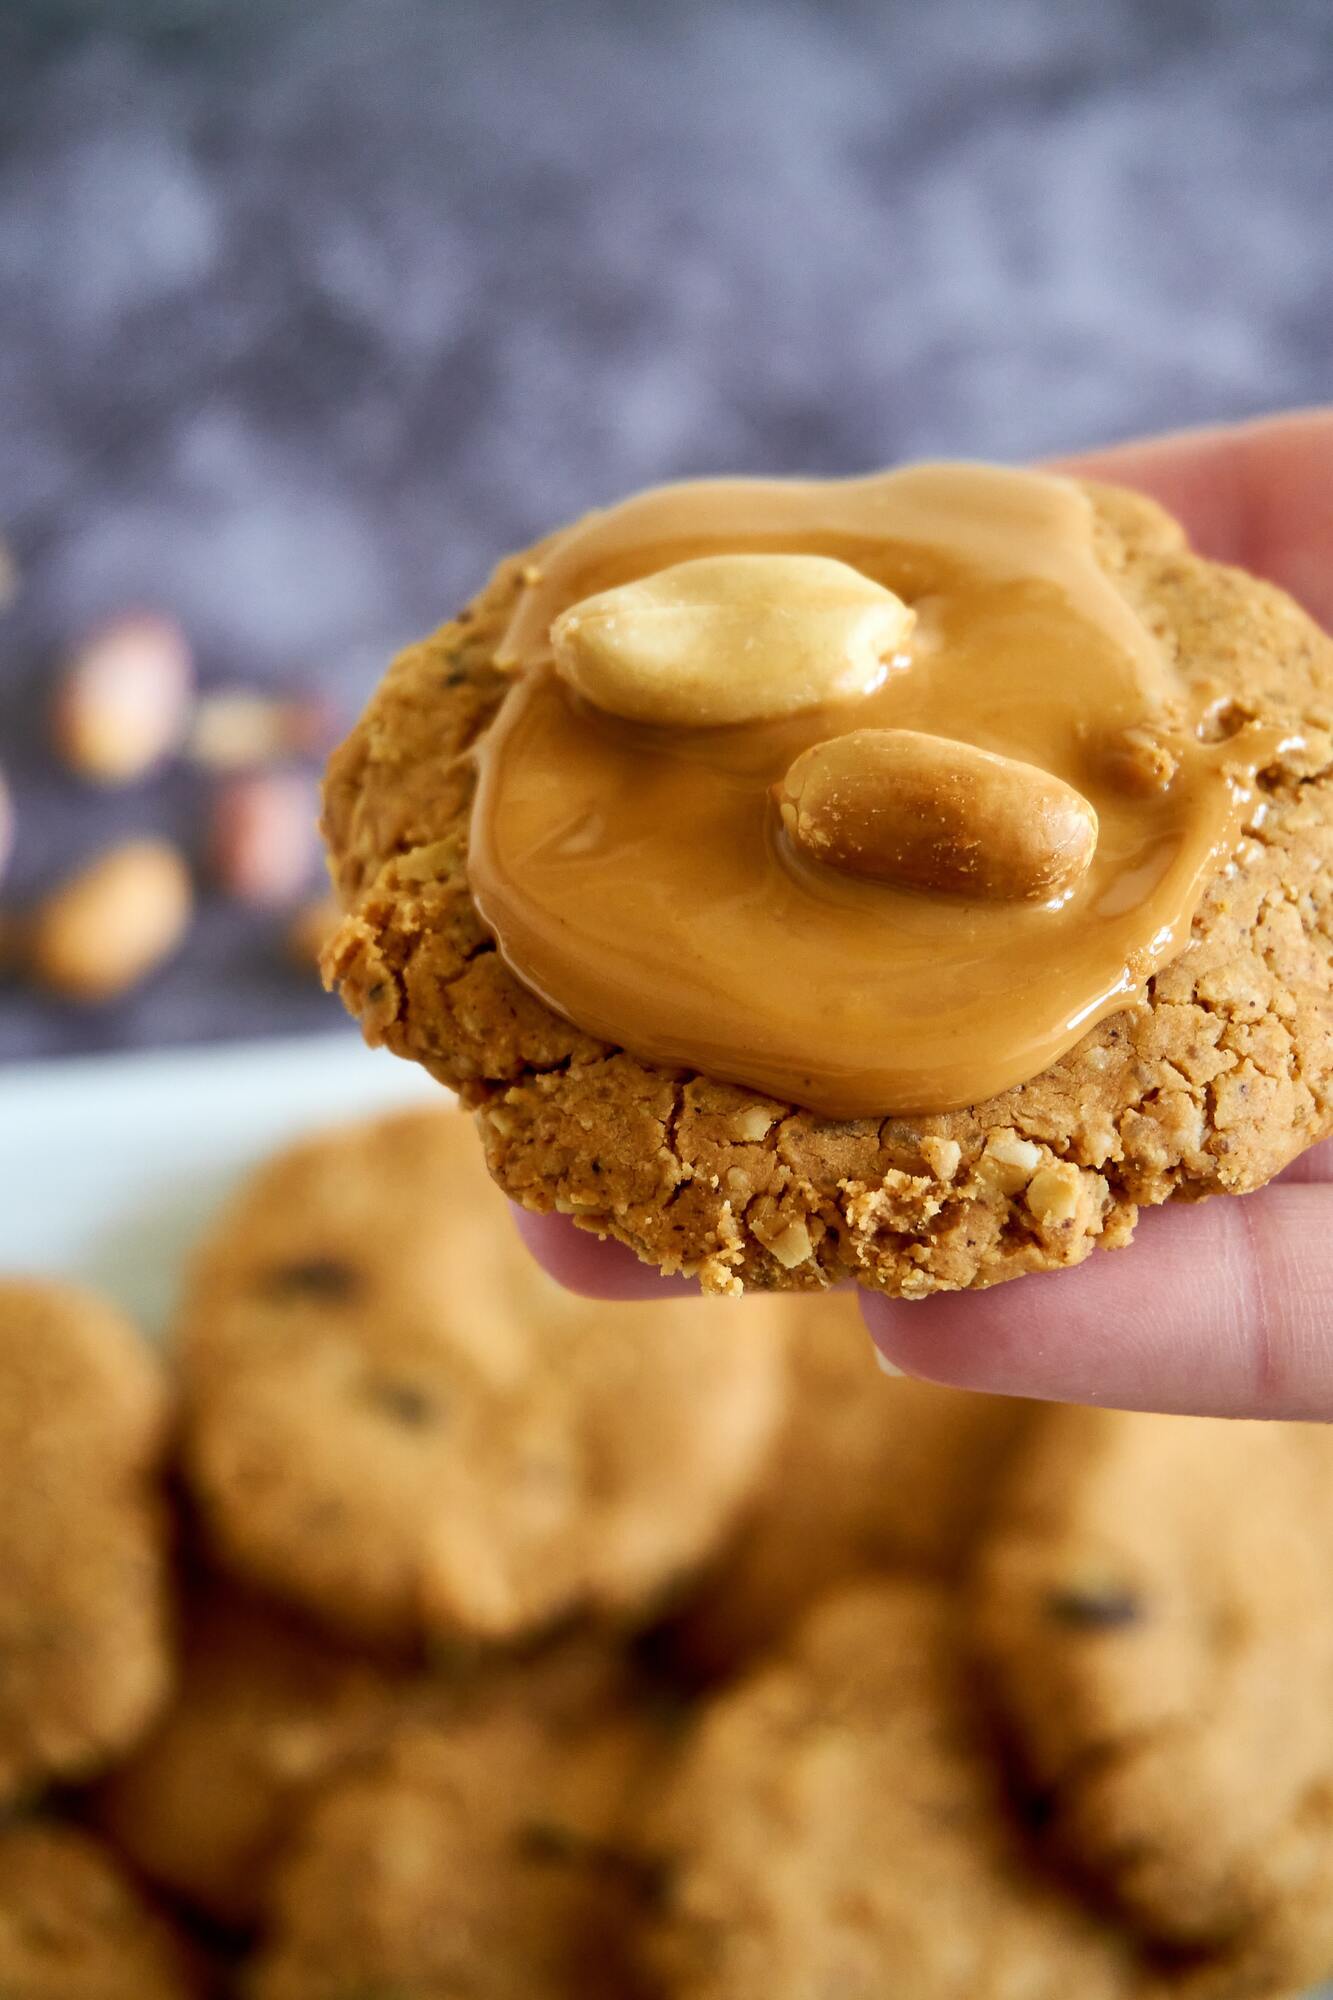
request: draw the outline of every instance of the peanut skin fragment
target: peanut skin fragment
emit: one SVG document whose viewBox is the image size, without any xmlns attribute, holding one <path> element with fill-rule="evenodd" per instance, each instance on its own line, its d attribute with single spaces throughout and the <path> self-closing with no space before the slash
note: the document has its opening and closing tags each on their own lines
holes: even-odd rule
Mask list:
<svg viewBox="0 0 1333 2000">
<path fill-rule="evenodd" d="M 313 779 L 297 771 L 259 771 L 231 777 L 219 787 L 213 801 L 209 848 L 213 877 L 226 894 L 258 908 L 276 908 L 294 903 L 306 889 L 315 865 L 318 800 Z"/>
<path fill-rule="evenodd" d="M 910 730 L 864 729 L 814 745 L 795 760 L 774 793 L 790 838 L 813 858 L 830 867 L 915 890 L 987 901 L 1048 900 L 1066 893 L 1090 863 L 1099 833 L 1096 811 L 1078 791 L 1036 766 L 990 753 L 968 744 Z"/>
</svg>

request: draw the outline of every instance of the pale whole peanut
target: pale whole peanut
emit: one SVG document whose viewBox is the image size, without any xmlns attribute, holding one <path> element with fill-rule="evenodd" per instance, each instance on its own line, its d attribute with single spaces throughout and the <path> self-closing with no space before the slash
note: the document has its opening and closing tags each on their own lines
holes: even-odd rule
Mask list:
<svg viewBox="0 0 1333 2000">
<path fill-rule="evenodd" d="M 314 755 L 328 750 L 337 734 L 336 719 L 325 702 L 310 694 L 274 695 L 243 689 L 228 689 L 205 695 L 196 704 L 186 743 L 186 753 L 193 762 L 219 772 L 237 771 L 274 764 L 284 758 Z"/>
<path fill-rule="evenodd" d="M 910 730 L 864 729 L 815 745 L 796 759 L 775 791 L 785 829 L 798 846 L 829 867 L 919 891 L 988 901 L 1051 900 L 1067 892 L 1090 863 L 1099 831 L 1095 809 L 1074 788 L 1036 766 L 990 753 L 968 744 Z"/>
<path fill-rule="evenodd" d="M 192 905 L 191 877 L 180 851 L 165 841 L 146 839 L 128 842 L 106 853 L 54 891 L 34 912 L 28 933 L 27 954 L 29 970 L 40 983 L 69 998 L 90 1002 L 109 999 L 138 983 L 179 945 L 188 926 Z"/>
<path fill-rule="evenodd" d="M 897 596 L 850 566 L 828 557 L 796 554 L 739 554 L 692 559 L 578 602 L 554 620 L 550 633 L 558 673 L 597 708 L 637 722 L 678 727 L 709 727 L 772 719 L 824 704 L 855 700 L 878 688 L 910 633 L 915 615 Z"/>
<path fill-rule="evenodd" d="M 86 635 L 73 652 L 59 679 L 52 719 L 55 746 L 63 761 L 78 775 L 105 786 L 125 785 L 142 777 L 178 746 L 184 732 L 194 674 L 188 642 L 176 621 L 158 613 L 135 612 L 110 619 Z"/>
</svg>

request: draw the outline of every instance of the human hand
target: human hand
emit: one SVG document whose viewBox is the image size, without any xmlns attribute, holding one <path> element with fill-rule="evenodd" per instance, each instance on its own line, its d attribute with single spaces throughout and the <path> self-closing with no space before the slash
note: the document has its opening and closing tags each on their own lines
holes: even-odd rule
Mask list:
<svg viewBox="0 0 1333 2000">
<path fill-rule="evenodd" d="M 1333 1417 L 1333 1146 L 1332 1141 L 1304 1156 L 1277 1183 L 1255 1195 L 1145 1212 L 1132 1247 L 1066 1272 L 1031 1276 L 983 1293 L 946 1294 L 910 1304 L 866 1293 L 861 1303 L 872 1337 L 885 1360 L 911 1374 L 960 1386 L 1040 1398 L 1197 1413 L 1281 1417 Z M 1153 496 L 1183 522 L 1198 552 L 1267 577 L 1292 593 L 1320 623 L 1333 627 L 1333 409 L 1139 442 L 1062 462 L 1058 470 L 1132 486 Z M 566 1217 L 523 1215 L 519 1226 L 537 1259 L 569 1288 L 602 1297 L 643 1299 L 691 1288 L 684 1279 L 664 1279 L 621 1246 L 576 1231 Z"/>
</svg>

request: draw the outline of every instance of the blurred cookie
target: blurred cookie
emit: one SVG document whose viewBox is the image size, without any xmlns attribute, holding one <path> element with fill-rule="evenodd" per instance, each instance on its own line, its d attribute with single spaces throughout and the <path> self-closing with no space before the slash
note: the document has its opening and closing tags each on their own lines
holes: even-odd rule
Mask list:
<svg viewBox="0 0 1333 2000">
<path fill-rule="evenodd" d="M 107 1851 L 86 1834 L 55 1823 L 27 1822 L 0 1828 L 0 1993 L 8 2000 L 197 2000 L 205 1989 L 192 1957 L 165 1919 L 146 1902 Z"/>
<path fill-rule="evenodd" d="M 676 1620 L 672 1642 L 689 1663 L 707 1673 L 727 1672 L 773 1646 L 821 1594 L 865 1573 L 900 1568 L 942 1576 L 955 1575 L 966 1556 L 999 1469 L 1016 1441 L 1031 1406 L 1007 1399 L 974 1395 L 904 1378 L 889 1381 L 877 1370 L 855 1299 L 844 1296 L 791 1301 L 789 1408 L 765 1477 L 736 1538 Z"/>
<path fill-rule="evenodd" d="M 431 1109 L 308 1140 L 267 1164 L 234 1201 L 195 1261 L 181 1326 L 188 1473 L 208 1526 L 228 1564 L 349 1632 L 395 1641 L 462 1633 L 507 1639 L 583 1607 L 621 1616 L 638 1613 L 679 1574 L 711 1554 L 750 1492 L 779 1419 L 784 1365 L 776 1306 L 705 1308 L 687 1299 L 634 1308 L 576 1300 L 540 1273 L 519 1245 L 505 1203 L 486 1180 L 469 1119 Z"/>
<path fill-rule="evenodd" d="M 89 1804 L 103 1830 L 143 1876 L 225 1928 L 249 1928 L 262 1915 L 275 1856 L 308 1796 L 320 1782 L 383 1736 L 409 1695 L 409 1679 L 346 1652 L 278 1608 L 207 1583 L 191 1592 L 185 1604 L 183 1654 L 175 1697 L 140 1746 L 101 1783 Z"/>
<path fill-rule="evenodd" d="M 619 1844 L 623 1818 L 662 1750 L 672 1719 L 622 1683 L 605 1660 L 576 1651 L 514 1679 L 469 1722 L 448 1731 L 411 1728 L 388 1748 L 378 1764 L 341 1781 L 312 1809 L 277 1887 L 269 1940 L 255 1971 L 252 2000 L 347 2000 L 353 1993 L 413 2000 L 512 2000 L 521 1995 L 551 2000 L 624 2000 L 633 1991 L 625 1948 L 639 1905 L 641 1883 Z"/>
<path fill-rule="evenodd" d="M 810 2000 L 815 1994 L 869 2000 L 1144 2000 L 1160 1989 L 1130 1939 L 1067 1895 L 1036 1863 L 1009 1805 L 957 1649 L 957 1621 L 950 1595 L 934 1584 L 895 1582 L 855 1587 L 828 1602 L 801 1628 L 789 1654 L 720 1697 L 706 1710 L 664 1796 L 641 1834 L 664 1883 L 664 1911 L 648 1936 L 646 1954 L 663 2000 Z"/>
<path fill-rule="evenodd" d="M 1232 1422 L 1060 1408 L 1043 1411 L 1022 1461 L 1008 1474 L 979 1568 L 973 1609 L 975 1635 L 1032 1783 L 1048 1796 L 1057 1838 L 1146 1931 L 1170 1941 L 1246 1948 L 1296 1985 L 1333 1967 L 1333 1598 L 1333 1434 L 1326 1427 Z"/>
<path fill-rule="evenodd" d="M 71 1287 L 36 1281 L 0 1280 L 0 1803 L 13 1800 L 52 1780 L 82 1777 L 128 1745 L 145 1728 L 168 1691 L 164 1526 L 154 1482 L 167 1433 L 168 1401 L 156 1358 L 135 1331 L 108 1303 Z"/>
</svg>

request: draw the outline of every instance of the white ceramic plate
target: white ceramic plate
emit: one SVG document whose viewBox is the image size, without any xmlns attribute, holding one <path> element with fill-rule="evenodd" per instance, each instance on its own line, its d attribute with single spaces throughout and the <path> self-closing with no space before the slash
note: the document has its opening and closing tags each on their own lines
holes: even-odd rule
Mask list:
<svg viewBox="0 0 1333 2000">
<path fill-rule="evenodd" d="M 149 1332 L 159 1333 L 169 1316 L 184 1255 L 231 1183 L 278 1144 L 317 1126 L 443 1095 L 424 1072 L 346 1035 L 40 1063 L 0 1069 L 0 1272 L 61 1275 L 88 1282 L 118 1299 Z"/>
</svg>

